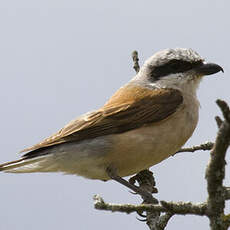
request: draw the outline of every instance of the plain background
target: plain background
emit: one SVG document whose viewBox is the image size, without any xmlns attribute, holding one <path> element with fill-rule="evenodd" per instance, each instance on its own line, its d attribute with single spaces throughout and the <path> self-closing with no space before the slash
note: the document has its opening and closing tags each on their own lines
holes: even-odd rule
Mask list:
<svg viewBox="0 0 230 230">
<path fill-rule="evenodd" d="M 55 132 L 70 120 L 88 111 L 100 107 L 114 91 L 136 74 L 132 68 L 131 52 L 135 49 L 139 51 L 140 64 L 155 52 L 164 48 L 184 47 L 192 48 L 209 61 L 222 65 L 226 72 L 206 77 L 201 84 L 198 94 L 201 104 L 199 125 L 186 146 L 194 145 L 215 139 L 217 129 L 214 119 L 215 115 L 221 115 L 214 101 L 219 97 L 230 103 L 229 84 L 230 84 L 229 49 L 230 34 L 229 29 L 230 19 L 229 12 L 230 4 L 228 0 L 159 1 L 141 0 L 114 1 L 102 0 L 94 1 L 62 0 L 0 0 L 0 61 L 1 149 L 0 162 L 17 159 L 19 150 L 34 144 Z M 107 202 L 139 204 L 140 200 L 137 196 L 130 194 L 127 189 L 112 181 L 108 182 L 94 181 L 75 176 L 64 176 L 60 174 L 0 174 L 0 229 L 8 230 L 43 229 L 67 230 L 108 229 L 148 229 L 145 224 L 136 220 L 136 214 L 129 215 L 94 210 L 92 196 L 99 193 Z M 205 170 L 210 154 L 203 151 L 194 153 L 181 153 L 153 167 L 159 191 L 157 198 L 169 201 L 189 201 L 198 202 L 206 200 L 206 182 L 204 178 Z M 177 216 L 170 220 L 167 229 L 208 229 L 208 221 L 205 217 Z M 230 185 L 229 166 L 227 166 L 225 185 Z"/>
</svg>

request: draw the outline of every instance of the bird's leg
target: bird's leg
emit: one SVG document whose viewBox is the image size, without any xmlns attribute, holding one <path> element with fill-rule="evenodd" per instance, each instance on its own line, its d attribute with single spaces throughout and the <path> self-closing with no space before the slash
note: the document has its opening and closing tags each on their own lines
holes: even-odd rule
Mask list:
<svg viewBox="0 0 230 230">
<path fill-rule="evenodd" d="M 151 193 L 142 189 L 143 188 L 138 187 L 133 184 L 130 183 L 118 175 L 115 168 L 111 166 L 112 167 L 108 167 L 106 171 L 109 177 L 114 180 L 123 185 L 127 187 L 138 194 L 143 198 L 144 202 L 149 203 L 158 203 L 158 201 L 154 198 L 153 197 Z"/>
<path fill-rule="evenodd" d="M 155 179 L 152 172 L 147 169 L 141 171 L 137 174 L 129 179 L 129 182 L 134 185 L 137 182 L 140 188 L 152 194 L 153 193 L 157 193 L 158 191 L 156 187 Z M 159 221 L 160 213 L 158 212 L 150 213 L 152 212 L 146 212 L 146 214 L 143 214 L 143 212 L 137 212 L 140 217 L 145 218 L 143 219 L 139 219 L 138 217 L 138 220 L 142 221 L 146 221 L 147 223 L 154 220 L 154 221 L 158 222 Z M 159 203 L 157 201 L 157 199 L 155 203 Z M 148 203 L 144 201 L 143 203 Z"/>
</svg>

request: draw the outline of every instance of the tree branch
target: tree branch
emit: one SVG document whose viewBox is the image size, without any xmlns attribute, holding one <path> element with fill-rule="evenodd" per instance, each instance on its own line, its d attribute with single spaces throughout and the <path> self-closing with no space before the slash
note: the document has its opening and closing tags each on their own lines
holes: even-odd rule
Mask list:
<svg viewBox="0 0 230 230">
<path fill-rule="evenodd" d="M 221 118 L 218 116 L 215 117 L 215 118 L 218 128 L 220 128 L 220 126 L 221 126 L 223 122 Z"/>
<path fill-rule="evenodd" d="M 136 73 L 138 73 L 140 69 L 139 62 L 138 53 L 136 50 L 132 52 L 132 57 L 134 64 L 133 68 L 135 69 Z"/>
<path fill-rule="evenodd" d="M 206 215 L 207 205 L 206 203 L 194 204 L 190 202 L 176 202 L 178 203 L 161 201 L 161 205 L 145 204 L 136 205 L 128 204 L 113 204 L 104 202 L 104 201 L 99 195 L 95 195 L 94 198 L 94 207 L 99 210 L 108 210 L 114 212 L 120 212 L 129 213 L 127 214 L 134 212 L 141 213 L 146 211 L 149 212 L 161 212 L 182 215 L 189 214 L 202 215 L 200 216 Z"/>
<path fill-rule="evenodd" d="M 173 156 L 178 153 L 183 152 L 194 152 L 200 150 L 206 151 L 207 150 L 211 150 L 213 148 L 214 144 L 213 142 L 207 142 L 198 146 L 189 147 L 187 148 L 183 148 L 176 152 Z"/>
<path fill-rule="evenodd" d="M 230 117 L 230 112 L 229 108 L 225 102 L 217 99 L 217 103 L 221 110 L 225 119 L 222 123 L 218 132 L 218 133 L 213 150 L 211 152 L 211 158 L 206 170 L 206 175 L 208 195 L 207 207 L 208 211 L 208 216 L 210 220 L 210 226 L 212 230 L 223 230 L 227 228 L 223 225 L 222 217 L 224 214 L 226 190 L 223 186 L 223 180 L 225 176 L 225 164 L 226 166 L 225 158 L 227 149 L 229 145 L 230 137 L 230 123 L 229 125 Z"/>
<path fill-rule="evenodd" d="M 202 215 L 200 216 L 206 215 L 207 206 L 206 202 L 195 204 L 194 204 L 190 202 L 170 202 L 162 201 L 160 202 L 163 207 L 166 208 L 167 211 L 169 211 L 174 214 L 183 214 L 181 215 L 189 214 Z"/>
</svg>

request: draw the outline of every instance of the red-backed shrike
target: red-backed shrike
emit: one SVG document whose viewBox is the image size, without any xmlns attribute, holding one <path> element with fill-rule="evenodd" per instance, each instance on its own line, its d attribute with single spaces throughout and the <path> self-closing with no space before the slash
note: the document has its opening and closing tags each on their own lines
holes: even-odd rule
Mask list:
<svg viewBox="0 0 230 230">
<path fill-rule="evenodd" d="M 217 64 L 206 63 L 195 51 L 188 49 L 177 48 L 175 49 L 168 49 L 158 52 L 148 59 L 135 77 L 129 82 L 115 93 L 104 106 L 95 111 L 87 113 L 72 121 L 59 131 L 41 142 L 29 148 L 22 150 L 28 152 L 21 159 L 0 165 L 0 171 L 19 173 L 44 172 L 63 172 L 67 174 L 76 174 L 87 178 L 104 180 L 115 179 L 133 174 L 150 167 L 158 163 L 172 155 L 180 149 L 191 136 L 197 124 L 198 118 L 199 103 L 196 96 L 196 90 L 203 76 L 213 74 L 224 70 Z"/>
</svg>

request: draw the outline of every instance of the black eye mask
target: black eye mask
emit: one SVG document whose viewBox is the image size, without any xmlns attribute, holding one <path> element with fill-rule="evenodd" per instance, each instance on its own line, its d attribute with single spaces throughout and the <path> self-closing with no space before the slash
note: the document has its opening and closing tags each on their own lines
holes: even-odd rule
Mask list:
<svg viewBox="0 0 230 230">
<path fill-rule="evenodd" d="M 182 60 L 178 60 L 174 59 L 168 62 L 163 65 L 153 68 L 153 69 L 150 75 L 154 79 L 158 79 L 165 76 L 170 75 L 168 74 L 182 73 L 197 67 L 202 65 L 203 62 L 201 61 L 193 62 L 193 63 L 186 61 Z"/>
</svg>

